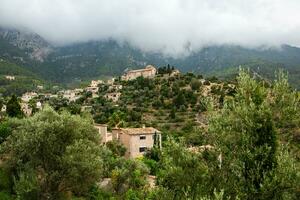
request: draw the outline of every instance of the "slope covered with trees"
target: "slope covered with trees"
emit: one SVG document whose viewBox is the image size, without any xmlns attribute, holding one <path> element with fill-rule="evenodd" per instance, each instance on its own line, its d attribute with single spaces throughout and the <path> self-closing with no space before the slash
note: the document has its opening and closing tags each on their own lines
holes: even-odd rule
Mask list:
<svg viewBox="0 0 300 200">
<path fill-rule="evenodd" d="M 31 71 L 14 63 L 12 63 L 6 60 L 1 59 L 0 62 L 0 93 L 5 96 L 13 94 L 20 95 L 28 91 L 35 89 L 37 85 L 40 85 L 45 82 L 41 79 Z M 10 80 L 5 77 L 8 76 L 13 76 L 15 80 Z"/>
<path fill-rule="evenodd" d="M 175 200 L 188 199 L 299 199 L 300 179 L 299 169 L 300 165 L 299 159 L 300 99 L 299 93 L 290 88 L 285 73 L 277 72 L 276 79 L 272 84 L 251 77 L 249 72 L 242 70 L 237 78 L 233 92 L 222 92 L 223 87 L 213 89 L 212 96 L 205 101 L 207 106 L 194 107 L 183 91 L 185 83 L 173 90 L 181 80 L 190 80 L 186 83 L 191 84 L 191 91 L 195 94 L 200 88 L 205 89 L 197 81 L 194 75 L 189 74 L 178 79 L 166 76 L 161 77 L 160 82 L 156 79 L 153 87 L 151 81 L 141 79 L 128 83 L 123 92 L 129 91 L 134 87 L 141 87 L 138 92 L 141 99 L 137 100 L 128 93 L 122 101 L 130 107 L 136 105 L 146 112 L 153 106 L 162 109 L 164 104 L 170 100 L 166 98 L 169 94 L 173 101 L 164 112 L 169 111 L 171 119 L 175 112 L 175 117 L 185 113 L 193 108 L 207 117 L 207 122 L 185 127 L 180 135 L 172 128 L 166 126 L 163 130 L 163 149 L 152 148 L 142 159 L 126 160 L 121 145 L 116 141 L 105 146 L 100 144 L 100 138 L 93 126 L 92 117 L 86 113 L 73 115 L 58 107 L 56 111 L 48 107 L 31 117 L 22 119 L 6 118 L 0 125 L 1 146 L 0 171 L 0 199 L 85 199 L 89 200 L 102 199 L 171 199 Z M 167 91 L 161 104 L 152 104 L 148 95 L 156 96 L 155 91 L 167 84 L 169 77 L 172 90 Z M 119 115 L 117 110 L 109 120 L 112 124 L 124 120 L 130 126 L 135 124 L 123 114 Z M 156 176 L 155 187 L 151 186 L 148 175 Z M 98 117 L 105 114 L 105 106 L 97 109 L 104 111 Z M 177 109 L 188 109 L 180 114 Z M 138 105 L 140 100 L 146 104 Z M 206 85 L 213 83 L 207 80 Z M 98 106 L 104 105 L 103 100 Z M 198 95 L 205 94 L 204 90 Z M 178 92 L 173 96 L 174 91 Z"/>
</svg>

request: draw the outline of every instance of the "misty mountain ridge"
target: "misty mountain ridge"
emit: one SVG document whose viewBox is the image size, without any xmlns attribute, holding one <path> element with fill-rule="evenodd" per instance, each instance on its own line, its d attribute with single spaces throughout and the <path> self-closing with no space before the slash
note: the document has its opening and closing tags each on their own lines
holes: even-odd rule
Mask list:
<svg viewBox="0 0 300 200">
<path fill-rule="evenodd" d="M 300 67 L 300 48 L 284 45 L 279 48 L 262 48 L 252 49 L 234 45 L 211 46 L 203 48 L 197 51 L 191 51 L 188 55 L 181 57 L 177 57 L 167 56 L 159 52 L 145 52 L 139 49 L 133 47 L 127 43 L 120 44 L 113 40 L 84 42 L 62 46 L 54 46 L 37 34 L 26 31 L 0 28 L 0 57 L 14 63 L 20 65 L 47 80 L 60 83 L 64 83 L 71 82 L 75 80 L 83 80 L 95 78 L 102 76 L 110 76 L 121 75 L 125 69 L 129 68 L 131 69 L 140 68 L 148 64 L 152 64 L 158 66 L 163 66 L 169 64 L 184 72 L 188 72 L 201 73 L 206 75 L 231 76 L 236 72 L 239 65 L 245 66 L 255 70 L 270 78 L 276 69 L 283 68 L 290 72 L 290 78 L 295 87 L 299 87 Z"/>
</svg>

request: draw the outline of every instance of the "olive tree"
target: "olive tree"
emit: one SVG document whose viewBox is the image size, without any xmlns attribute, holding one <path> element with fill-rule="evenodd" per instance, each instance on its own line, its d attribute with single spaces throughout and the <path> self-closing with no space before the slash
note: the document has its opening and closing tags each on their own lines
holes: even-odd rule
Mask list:
<svg viewBox="0 0 300 200">
<path fill-rule="evenodd" d="M 100 180 L 103 170 L 103 162 L 101 156 L 104 150 L 100 144 L 100 138 L 93 126 L 91 119 L 74 116 L 66 112 L 59 114 L 49 107 L 45 107 L 44 110 L 29 118 L 19 120 L 19 125 L 14 129 L 12 133 L 2 145 L 1 150 L 2 155 L 5 155 L 6 161 L 10 167 L 14 169 L 15 173 L 15 188 L 20 199 L 57 199 L 63 194 L 67 192 L 72 192 L 78 194 L 82 194 L 88 190 L 91 185 Z M 32 195 L 28 197 L 29 192 Z"/>
</svg>

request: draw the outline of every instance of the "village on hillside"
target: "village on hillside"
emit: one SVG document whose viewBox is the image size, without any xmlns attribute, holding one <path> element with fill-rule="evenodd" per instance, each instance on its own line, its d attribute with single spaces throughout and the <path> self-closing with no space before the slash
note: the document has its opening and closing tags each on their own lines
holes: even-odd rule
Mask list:
<svg viewBox="0 0 300 200">
<path fill-rule="evenodd" d="M 181 73 L 175 68 L 157 68 L 151 65 L 149 65 L 142 69 L 132 70 L 126 71 L 120 78 L 112 78 L 108 80 L 92 80 L 88 86 L 84 88 L 78 88 L 66 90 L 61 90 L 54 93 L 46 93 L 40 92 L 44 89 L 42 85 L 37 86 L 37 90 L 24 93 L 20 98 L 21 109 L 26 116 L 30 116 L 39 110 L 40 110 L 47 104 L 56 106 L 60 104 L 64 106 L 76 105 L 77 113 L 82 112 L 87 112 L 97 116 L 94 110 L 95 104 L 94 102 L 98 100 L 109 102 L 114 107 L 118 107 L 121 99 L 126 93 L 123 87 L 128 87 L 128 82 L 136 80 L 139 78 L 157 80 L 180 79 Z M 133 125 L 136 127 L 119 127 L 120 124 L 107 124 L 106 121 L 96 119 L 94 127 L 98 130 L 104 144 L 113 140 L 119 140 L 127 149 L 125 156 L 129 158 L 139 157 L 154 146 L 157 145 L 160 149 L 162 137 L 161 132 L 157 127 L 141 125 Z M 201 92 L 201 96 L 209 96 L 212 90 L 215 90 L 216 87 L 222 87 L 217 83 L 212 83 L 200 77 L 198 85 L 193 87 L 203 86 Z M 206 127 L 205 117 L 199 113 L 191 111 L 192 116 L 188 116 L 202 127 Z M 141 113 L 144 114 L 145 121 L 151 121 L 151 116 L 146 113 Z M 191 90 L 190 85 L 187 85 L 182 88 L 187 91 Z M 7 75 L 7 79 L 13 81 L 15 77 Z M 3 105 L 1 112 L 5 113 L 6 109 L 6 105 Z M 137 104 L 133 110 L 138 110 L 139 106 Z M 233 85 L 229 85 L 229 89 L 234 87 Z M 128 108 L 133 105 L 127 104 Z M 192 104 L 197 104 L 197 98 L 196 101 Z M 107 118 L 111 118 L 113 116 L 107 116 Z M 184 109 L 182 106 L 178 109 Z M 180 120 L 176 123 L 180 124 Z M 173 111 L 170 113 L 174 115 Z"/>
</svg>

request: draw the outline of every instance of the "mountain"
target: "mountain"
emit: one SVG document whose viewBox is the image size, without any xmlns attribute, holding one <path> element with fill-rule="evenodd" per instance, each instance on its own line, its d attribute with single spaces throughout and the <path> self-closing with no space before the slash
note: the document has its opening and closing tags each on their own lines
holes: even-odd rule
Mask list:
<svg viewBox="0 0 300 200">
<path fill-rule="evenodd" d="M 3 42 L 4 43 L 8 43 L 7 46 L 12 46 L 24 52 L 30 58 L 39 61 L 43 62 L 50 52 L 51 52 L 52 48 L 50 44 L 48 42 L 38 35 L 31 32 L 25 30 L 21 31 L 13 29 L 8 29 L 0 28 L 0 37 Z"/>
<path fill-rule="evenodd" d="M 300 89 L 300 48 L 284 45 L 280 48 L 264 48 L 250 49 L 239 46 L 232 45 L 212 46 L 204 48 L 185 57 L 175 58 L 158 53 L 149 53 L 133 47 L 126 43 L 122 44 L 112 40 L 100 41 L 93 41 L 63 46 L 54 46 L 38 35 L 27 31 L 23 31 L 0 28 L 0 57 L 8 60 L 19 65 L 45 79 L 57 83 L 67 83 L 95 78 L 103 76 L 121 75 L 126 68 L 139 68 L 149 64 L 160 66 L 168 64 L 172 65 L 184 72 L 191 71 L 195 73 L 201 73 L 208 76 L 215 75 L 221 77 L 232 77 L 237 71 L 239 65 L 250 68 L 263 76 L 269 78 L 273 78 L 274 70 L 282 68 L 290 72 L 291 83 L 296 87 Z"/>
</svg>

